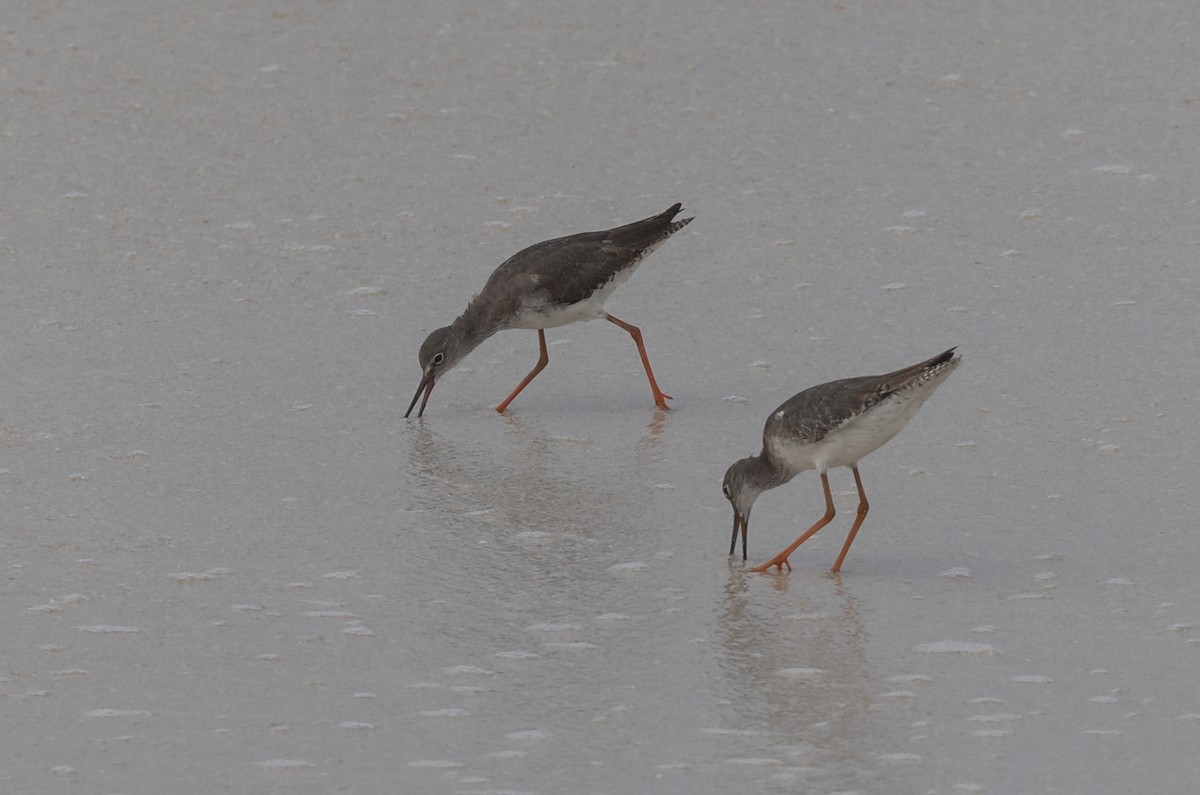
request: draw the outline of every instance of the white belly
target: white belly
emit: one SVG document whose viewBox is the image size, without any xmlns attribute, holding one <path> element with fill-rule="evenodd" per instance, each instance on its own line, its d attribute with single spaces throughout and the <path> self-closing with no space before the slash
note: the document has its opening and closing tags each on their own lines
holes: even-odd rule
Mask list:
<svg viewBox="0 0 1200 795">
<path fill-rule="evenodd" d="M 632 274 L 636 267 L 628 267 L 584 300 L 573 304 L 565 305 L 557 305 L 544 300 L 528 299 L 523 303 L 520 314 L 508 325 L 509 328 L 532 329 L 542 329 L 558 327 L 577 322 L 592 320 L 604 317 L 603 306 L 614 290 L 626 281 Z"/>
</svg>

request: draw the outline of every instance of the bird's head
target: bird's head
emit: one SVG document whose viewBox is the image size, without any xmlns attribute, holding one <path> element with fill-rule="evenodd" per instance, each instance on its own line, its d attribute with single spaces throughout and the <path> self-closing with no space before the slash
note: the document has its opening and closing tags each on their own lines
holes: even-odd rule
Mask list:
<svg viewBox="0 0 1200 795">
<path fill-rule="evenodd" d="M 419 362 L 422 372 L 422 377 L 417 390 L 405 416 L 407 418 L 411 413 L 419 398 L 422 398 L 417 417 L 422 416 L 430 394 L 438 378 L 458 364 L 472 348 L 463 344 L 463 336 L 457 333 L 452 325 L 432 331 L 421 346 L 419 352 Z"/>
<path fill-rule="evenodd" d="M 734 512 L 733 532 L 731 542 L 730 555 L 734 554 L 740 528 L 742 541 L 743 561 L 747 556 L 748 521 L 751 509 L 756 499 L 765 489 L 758 476 L 762 469 L 761 459 L 756 455 L 740 460 L 731 465 L 725 474 L 722 487 L 723 494 L 730 502 Z"/>
</svg>

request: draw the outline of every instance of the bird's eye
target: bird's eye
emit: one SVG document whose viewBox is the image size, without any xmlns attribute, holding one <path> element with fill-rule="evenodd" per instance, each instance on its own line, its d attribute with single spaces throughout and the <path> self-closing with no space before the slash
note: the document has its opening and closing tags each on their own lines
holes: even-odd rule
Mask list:
<svg viewBox="0 0 1200 795">
<path fill-rule="evenodd" d="M 431 362 L 432 365 L 440 365 L 444 361 L 445 357 L 442 352 L 438 352 L 432 357 Z"/>
<path fill-rule="evenodd" d="M 727 499 L 731 499 L 731 491 L 728 485 L 723 485 L 722 490 L 723 494 Z"/>
</svg>

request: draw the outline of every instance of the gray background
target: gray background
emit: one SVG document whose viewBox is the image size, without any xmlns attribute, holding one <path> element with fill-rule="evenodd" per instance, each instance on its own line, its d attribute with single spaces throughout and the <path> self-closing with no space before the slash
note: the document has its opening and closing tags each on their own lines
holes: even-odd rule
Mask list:
<svg viewBox="0 0 1200 795">
<path fill-rule="evenodd" d="M 559 2 L 7 2 L 0 23 L 0 535 L 4 576 L 0 625 L 1 788 L 6 792 L 589 793 L 1106 793 L 1191 791 L 1197 775 L 1200 545 L 1194 525 L 1198 244 L 1198 13 L 1193 2 Z M 725 557 L 732 515 L 718 488 L 727 465 L 756 450 L 766 414 L 799 389 L 834 378 L 893 370 L 956 344 L 967 360 L 903 433 L 861 466 L 873 509 L 840 577 L 828 575 L 856 505 L 848 471 L 831 473 L 840 516 L 794 556 L 790 577 L 749 575 Z M 629 336 L 603 322 L 551 330 L 551 365 L 502 418 L 491 410 L 537 359 L 533 332 L 502 332 L 438 385 L 423 421 L 401 418 L 419 376 L 415 352 L 427 331 L 449 322 L 502 259 L 541 239 L 637 220 L 680 200 L 696 220 L 647 261 L 607 308 L 640 327 L 673 412 L 655 412 Z M 810 473 L 758 501 L 749 543 L 752 561 L 765 560 L 821 515 L 820 485 Z"/>
</svg>

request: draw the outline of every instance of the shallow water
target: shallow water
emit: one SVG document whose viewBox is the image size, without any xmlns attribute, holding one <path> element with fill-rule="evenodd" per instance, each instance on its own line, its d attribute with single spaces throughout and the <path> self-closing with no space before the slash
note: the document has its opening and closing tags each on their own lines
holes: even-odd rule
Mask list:
<svg viewBox="0 0 1200 795">
<path fill-rule="evenodd" d="M 925 2 L 891 6 L 603 6 L 565 3 L 263 6 L 231 0 L 205 9 L 131 1 L 106 5 L 16 3 L 6 19 L 0 87 L 6 102 L 0 327 L 6 363 L 0 390 L 3 590 L 4 791 L 413 793 L 1046 792 L 1189 791 L 1200 715 L 1194 675 L 1200 640 L 1193 485 L 1196 308 L 1197 160 L 1186 3 L 1162 2 L 1151 15 L 1115 2 L 1046 8 Z M 902 433 L 861 465 L 872 509 L 839 577 L 829 573 L 857 504 L 849 471 L 830 473 L 839 517 L 793 556 L 790 576 L 752 576 L 726 554 L 732 516 L 718 485 L 727 465 L 757 449 L 767 412 L 807 385 L 909 365 L 953 344 L 967 360 Z M 450 320 L 502 259 L 539 239 L 640 219 L 679 200 L 696 220 L 647 260 L 607 307 L 640 328 L 673 412 L 656 412 L 629 335 L 603 322 L 552 330 L 549 366 L 502 417 L 490 410 L 537 360 L 534 332 L 500 333 L 436 386 L 424 419 L 403 420 L 423 335 Z M 775 553 L 821 515 L 820 483 L 809 473 L 758 500 L 749 534 L 752 563 Z"/>
</svg>

